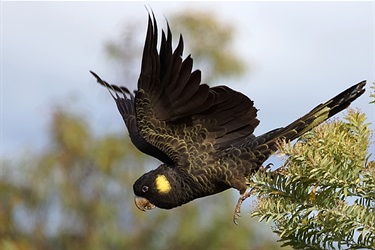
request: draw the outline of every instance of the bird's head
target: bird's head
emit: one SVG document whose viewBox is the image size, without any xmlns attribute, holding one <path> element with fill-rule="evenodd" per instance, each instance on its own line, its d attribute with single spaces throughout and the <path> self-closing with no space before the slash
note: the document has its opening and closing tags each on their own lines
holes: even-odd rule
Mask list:
<svg viewBox="0 0 375 250">
<path fill-rule="evenodd" d="M 188 197 L 189 190 L 183 190 L 186 192 L 182 192 L 182 185 L 181 185 L 184 181 L 180 174 L 177 173 L 176 167 L 171 167 L 163 164 L 156 169 L 144 174 L 134 183 L 133 188 L 135 195 L 135 203 L 138 208 L 143 211 L 150 210 L 156 207 L 166 209 L 170 209 L 181 205 L 189 201 Z"/>
<path fill-rule="evenodd" d="M 191 188 L 194 186 L 190 177 L 185 172 L 180 170 L 176 167 L 163 164 L 156 169 L 149 172 L 143 175 L 134 183 L 133 188 L 135 196 L 135 205 L 142 211 L 150 210 L 156 207 L 166 209 L 170 209 L 184 204 L 198 197 L 195 194 Z"/>
</svg>

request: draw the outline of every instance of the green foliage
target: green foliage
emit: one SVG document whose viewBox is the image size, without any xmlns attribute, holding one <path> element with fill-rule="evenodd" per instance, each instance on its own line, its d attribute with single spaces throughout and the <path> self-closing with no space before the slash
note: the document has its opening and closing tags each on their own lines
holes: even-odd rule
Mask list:
<svg viewBox="0 0 375 250">
<path fill-rule="evenodd" d="M 371 87 L 371 89 L 373 89 L 372 93 L 370 94 L 370 98 L 374 99 L 369 103 L 374 104 L 375 104 L 375 83 L 374 81 Z"/>
<path fill-rule="evenodd" d="M 264 220 L 268 222 L 272 220 L 275 224 L 274 232 L 278 233 L 284 245 L 290 245 L 297 249 L 358 248 L 375 248 L 375 162 L 369 160 L 368 149 L 370 145 L 370 130 L 364 114 L 350 110 L 344 121 L 336 120 L 330 123 L 325 123 L 302 136 L 300 140 L 293 145 L 281 141 L 279 145 L 279 151 L 287 157 L 285 164 L 280 168 L 274 171 L 260 171 L 253 177 L 253 181 L 250 185 L 258 196 L 258 202 L 251 216 L 258 216 L 260 221 Z"/>
</svg>

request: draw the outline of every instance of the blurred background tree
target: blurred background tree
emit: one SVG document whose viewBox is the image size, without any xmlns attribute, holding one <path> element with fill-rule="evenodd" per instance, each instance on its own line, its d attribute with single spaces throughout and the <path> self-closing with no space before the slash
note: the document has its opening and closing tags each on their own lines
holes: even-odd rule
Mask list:
<svg viewBox="0 0 375 250">
<path fill-rule="evenodd" d="M 230 192 L 198 200 L 181 207 L 169 211 L 157 209 L 146 213 L 139 211 L 133 203 L 132 183 L 143 173 L 159 165 L 157 161 L 137 151 L 130 141 L 124 126 L 124 133 L 95 136 L 79 111 L 73 111 L 57 107 L 52 116 L 49 130 L 50 146 L 42 152 L 27 152 L 17 160 L 1 159 L 0 192 L 1 196 L 0 213 L 0 249 L 172 249 L 278 249 L 280 245 L 275 243 L 277 239 L 268 227 L 263 227 L 254 220 L 244 217 L 239 226 L 233 225 L 232 218 L 235 201 Z M 244 70 L 244 64 L 233 51 L 233 25 L 220 23 L 214 14 L 196 15 L 196 10 L 172 16 L 173 28 L 178 28 L 184 35 L 186 43 L 203 72 L 204 78 L 208 81 L 236 76 L 240 77 Z M 135 82 L 138 74 L 143 41 L 136 40 L 138 31 L 144 35 L 144 30 L 137 30 L 135 24 L 127 27 L 120 41 L 111 41 L 106 44 L 107 55 L 119 64 L 126 83 Z"/>
<path fill-rule="evenodd" d="M 171 18 L 173 34 L 184 34 L 186 51 L 192 54 L 195 61 L 195 66 L 203 71 L 203 81 L 209 84 L 216 84 L 224 79 L 236 77 L 241 77 L 248 69 L 244 60 L 236 50 L 234 44 L 236 33 L 236 28 L 233 24 L 225 22 L 212 12 L 207 13 L 200 10 L 181 12 Z"/>
</svg>

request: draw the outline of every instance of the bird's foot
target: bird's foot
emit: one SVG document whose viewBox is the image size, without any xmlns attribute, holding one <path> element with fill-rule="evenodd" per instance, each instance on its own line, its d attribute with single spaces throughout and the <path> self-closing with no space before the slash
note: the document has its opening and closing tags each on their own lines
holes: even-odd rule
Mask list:
<svg viewBox="0 0 375 250">
<path fill-rule="evenodd" d="M 242 194 L 241 194 L 236 205 L 235 210 L 233 217 L 233 222 L 237 225 L 238 225 L 238 221 L 237 221 L 240 216 L 241 208 L 241 206 L 244 200 L 251 196 L 252 192 L 251 190 L 247 190 Z"/>
</svg>

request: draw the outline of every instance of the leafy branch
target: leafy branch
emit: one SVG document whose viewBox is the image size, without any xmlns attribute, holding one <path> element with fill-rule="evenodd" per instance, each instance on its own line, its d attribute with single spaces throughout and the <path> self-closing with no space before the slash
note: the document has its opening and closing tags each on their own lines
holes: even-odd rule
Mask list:
<svg viewBox="0 0 375 250">
<path fill-rule="evenodd" d="M 375 249 L 375 162 L 370 160 L 369 150 L 371 133 L 364 114 L 350 109 L 344 121 L 338 120 L 323 124 L 302 136 L 300 140 L 293 145 L 284 141 L 278 143 L 278 150 L 287 157 L 285 164 L 280 168 L 274 171 L 259 171 L 254 175 L 250 186 L 259 197 L 251 216 L 258 216 L 260 221 L 274 222 L 274 232 L 278 234 L 283 245 L 289 245 L 297 249 L 358 248 Z"/>
</svg>

